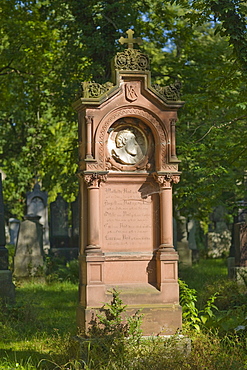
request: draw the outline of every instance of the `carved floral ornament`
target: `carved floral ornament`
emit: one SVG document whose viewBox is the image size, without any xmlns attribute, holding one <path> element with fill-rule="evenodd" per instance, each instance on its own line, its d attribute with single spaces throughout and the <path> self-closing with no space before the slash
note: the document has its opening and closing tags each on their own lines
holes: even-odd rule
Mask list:
<svg viewBox="0 0 247 370">
<path fill-rule="evenodd" d="M 115 57 L 114 63 L 117 70 L 131 70 L 145 71 L 149 70 L 150 66 L 149 60 L 148 56 L 140 52 L 139 50 L 135 49 L 127 49 L 122 52 L 118 52 Z"/>
<path fill-rule="evenodd" d="M 177 184 L 180 180 L 180 176 L 179 175 L 169 174 L 159 175 L 161 174 L 154 173 L 153 176 L 155 180 L 159 185 L 162 188 L 170 188 L 173 184 Z"/>
<path fill-rule="evenodd" d="M 107 181 L 107 174 L 103 174 L 94 173 L 90 174 L 84 174 L 84 180 L 87 185 L 88 188 L 99 188 L 100 184 Z"/>
</svg>

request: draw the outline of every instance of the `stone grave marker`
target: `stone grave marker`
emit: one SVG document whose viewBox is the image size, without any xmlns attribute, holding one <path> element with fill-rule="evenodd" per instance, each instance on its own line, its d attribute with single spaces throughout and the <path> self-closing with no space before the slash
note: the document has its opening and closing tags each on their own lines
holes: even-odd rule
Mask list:
<svg viewBox="0 0 247 370">
<path fill-rule="evenodd" d="M 69 228 L 68 215 L 68 204 L 62 197 L 59 193 L 56 200 L 50 204 L 50 233 L 51 249 L 51 253 L 57 257 L 64 257 L 65 261 L 75 258 L 77 258 L 78 254 L 78 250 L 70 246 Z"/>
<path fill-rule="evenodd" d="M 50 232 L 51 248 L 69 248 L 69 237 L 68 214 L 68 203 L 62 198 L 61 194 L 58 194 L 56 200 L 50 203 Z"/>
<path fill-rule="evenodd" d="M 207 251 L 208 257 L 214 258 L 218 258 L 224 255 L 228 255 L 231 245 L 231 233 L 227 226 L 225 219 L 226 213 L 226 209 L 222 206 L 218 206 L 214 211 L 211 217 L 213 222 L 211 230 L 207 233 Z"/>
<path fill-rule="evenodd" d="M 9 303 L 15 303 L 15 287 L 12 281 L 12 274 L 8 267 L 8 251 L 6 247 L 5 248 L 6 243 L 5 230 L 4 207 L 3 197 L 2 190 L 2 175 L 0 172 L 0 297 L 4 302 Z"/>
<path fill-rule="evenodd" d="M 43 240 L 43 227 L 39 222 L 40 216 L 33 215 L 26 215 L 25 220 L 21 222 L 17 240 L 17 245 L 15 250 L 14 261 L 14 275 L 18 277 L 22 277 L 35 276 L 39 268 L 42 268 L 44 263 Z"/>
<path fill-rule="evenodd" d="M 142 327 L 144 335 L 161 334 L 173 334 L 182 326 L 182 315 L 179 303 L 179 290 L 177 273 L 178 255 L 173 246 L 172 187 L 179 181 L 178 160 L 176 153 L 175 128 L 177 117 L 177 110 L 184 104 L 180 100 L 180 82 L 164 87 L 151 85 L 151 79 L 148 56 L 133 47 L 136 41 L 132 36 L 135 31 L 129 30 L 127 39 L 120 39 L 129 46 L 122 52 L 117 53 L 114 60 L 114 81 L 101 85 L 94 82 L 83 82 L 83 96 L 73 105 L 79 115 L 79 167 L 80 189 L 80 280 L 78 316 L 78 325 L 86 332 L 93 313 L 101 307 L 104 302 L 111 301 L 110 289 L 115 288 L 120 291 L 124 304 L 128 305 L 129 313 L 141 309 L 144 315 Z"/>
<path fill-rule="evenodd" d="M 243 222 L 239 222 L 234 224 L 233 231 L 233 256 L 228 258 L 228 276 L 231 278 L 235 278 L 241 283 L 246 283 L 247 279 L 247 224 Z"/>
<path fill-rule="evenodd" d="M 189 247 L 188 237 L 187 218 L 179 214 L 178 218 L 177 219 L 177 249 L 179 256 L 179 262 L 181 267 L 187 267 L 192 265 L 192 252 L 190 248 Z"/>
<path fill-rule="evenodd" d="M 49 235 L 48 212 L 47 202 L 48 198 L 48 196 L 47 192 L 41 190 L 39 183 L 35 183 L 33 191 L 29 192 L 26 194 L 27 200 L 27 214 L 36 216 L 40 216 L 39 222 L 43 227 L 43 247 L 46 254 L 50 248 Z"/>
<path fill-rule="evenodd" d="M 77 197 L 75 201 L 71 203 L 72 221 L 72 229 L 71 242 L 71 246 L 78 249 L 79 247 L 79 197 Z"/>
<path fill-rule="evenodd" d="M 196 220 L 195 220 L 191 218 L 187 221 L 188 239 L 188 246 L 192 253 L 192 262 L 198 262 L 199 260 L 199 252 L 198 250 L 196 238 L 197 224 Z"/>
<path fill-rule="evenodd" d="M 18 233 L 19 231 L 20 224 L 20 220 L 14 218 L 10 218 L 9 221 L 9 228 L 10 240 L 10 244 L 16 246 Z"/>
</svg>

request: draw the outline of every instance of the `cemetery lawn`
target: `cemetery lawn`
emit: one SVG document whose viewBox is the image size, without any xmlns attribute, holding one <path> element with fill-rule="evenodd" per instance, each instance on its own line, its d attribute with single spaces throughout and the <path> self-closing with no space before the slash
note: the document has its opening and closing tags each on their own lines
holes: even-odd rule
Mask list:
<svg viewBox="0 0 247 370">
<path fill-rule="evenodd" d="M 16 368 L 23 365 L 25 369 L 33 368 L 31 365 L 37 366 L 42 359 L 43 369 L 53 368 L 56 366 L 45 362 L 46 359 L 52 362 L 62 362 L 67 360 L 67 346 L 69 342 L 69 337 L 76 335 L 76 310 L 78 291 L 78 284 L 73 284 L 69 282 L 54 282 L 50 284 L 33 280 L 28 281 L 17 284 L 16 293 L 16 304 L 12 306 L 8 306 L 1 314 L 0 319 L 0 369 L 8 369 L 7 364 L 16 364 Z"/>
<path fill-rule="evenodd" d="M 155 370 L 172 369 L 179 370 L 183 368 L 196 370 L 233 369 L 247 369 L 246 336 L 245 332 L 243 338 L 230 335 L 226 336 L 213 333 L 209 327 L 206 331 L 197 332 L 190 329 L 184 333 L 192 339 L 192 351 L 190 355 L 185 357 L 180 354 L 169 356 L 163 344 L 150 340 L 143 343 L 142 348 L 139 352 L 136 345 L 124 352 L 122 359 L 117 358 L 116 362 L 105 365 L 95 365 L 101 361 L 97 356 L 97 351 L 92 351 L 92 355 L 83 366 L 80 362 L 78 343 L 74 339 L 77 334 L 76 319 L 76 310 L 78 295 L 78 284 L 65 281 L 56 281 L 48 283 L 37 278 L 16 284 L 16 305 L 3 306 L 0 315 L 0 370 L 32 370 L 36 369 L 49 370 L 77 370 L 82 369 L 117 370 L 122 369 L 143 370 L 150 369 Z M 220 309 L 228 309 L 233 294 L 236 294 L 234 283 L 228 280 L 226 261 L 221 259 L 203 260 L 191 267 L 181 269 L 178 276 L 191 288 L 196 289 L 198 309 L 202 308 L 209 297 L 217 291 L 224 297 L 219 300 Z M 240 294 L 237 304 L 246 306 L 246 295 Z"/>
</svg>

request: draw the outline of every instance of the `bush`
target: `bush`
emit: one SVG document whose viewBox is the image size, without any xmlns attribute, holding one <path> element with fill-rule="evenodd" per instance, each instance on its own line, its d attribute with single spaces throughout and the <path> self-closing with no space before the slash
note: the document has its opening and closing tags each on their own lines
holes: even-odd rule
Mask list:
<svg viewBox="0 0 247 370">
<path fill-rule="evenodd" d="M 68 262 L 65 262 L 63 258 L 51 257 L 47 256 L 45 261 L 46 281 L 49 283 L 59 281 L 69 281 L 72 283 L 79 283 L 79 261 L 76 259 L 72 260 Z"/>
</svg>

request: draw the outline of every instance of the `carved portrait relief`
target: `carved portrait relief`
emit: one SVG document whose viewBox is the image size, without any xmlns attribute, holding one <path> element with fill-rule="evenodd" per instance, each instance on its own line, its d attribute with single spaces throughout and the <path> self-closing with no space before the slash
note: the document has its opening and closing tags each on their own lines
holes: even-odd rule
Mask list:
<svg viewBox="0 0 247 370">
<path fill-rule="evenodd" d="M 108 140 L 108 148 L 109 160 L 114 164 L 121 169 L 131 169 L 134 165 L 134 168 L 139 167 L 138 164 L 146 165 L 148 161 L 148 155 L 153 146 L 152 144 L 151 133 L 150 129 L 143 123 L 139 119 L 135 118 L 126 117 L 115 122 L 108 131 L 109 135 Z"/>
</svg>

